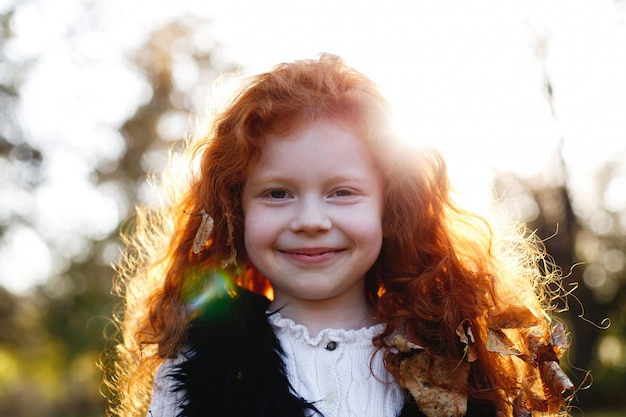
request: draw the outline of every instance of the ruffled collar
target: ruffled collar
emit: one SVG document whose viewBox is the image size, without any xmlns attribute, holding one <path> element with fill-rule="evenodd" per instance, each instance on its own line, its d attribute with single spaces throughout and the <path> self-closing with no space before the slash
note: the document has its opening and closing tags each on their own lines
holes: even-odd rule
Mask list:
<svg viewBox="0 0 626 417">
<path fill-rule="evenodd" d="M 371 347 L 373 338 L 384 331 L 386 325 L 381 323 L 372 326 L 349 330 L 328 328 L 321 331 L 315 337 L 311 337 L 307 328 L 303 325 L 297 323 L 290 319 L 282 317 L 278 311 L 273 313 L 268 313 L 268 319 L 276 334 L 280 339 L 287 338 L 300 344 L 314 348 L 324 346 L 330 341 L 356 347 Z"/>
</svg>

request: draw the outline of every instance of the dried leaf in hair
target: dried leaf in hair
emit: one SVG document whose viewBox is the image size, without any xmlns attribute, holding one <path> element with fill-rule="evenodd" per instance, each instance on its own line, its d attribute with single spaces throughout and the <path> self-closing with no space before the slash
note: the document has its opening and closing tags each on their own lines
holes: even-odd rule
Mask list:
<svg viewBox="0 0 626 417">
<path fill-rule="evenodd" d="M 490 317 L 490 322 L 489 327 L 496 329 L 517 328 L 527 328 L 539 324 L 539 320 L 527 307 L 511 307 L 496 315 Z"/>
<path fill-rule="evenodd" d="M 532 331 L 528 333 L 527 343 L 529 352 L 531 353 L 531 357 L 533 361 L 537 360 L 538 353 L 543 345 L 545 345 L 541 332 L 536 332 Z"/>
<path fill-rule="evenodd" d="M 504 356 L 509 355 L 514 355 L 516 356 L 521 355 L 521 352 L 516 348 L 508 337 L 501 330 L 497 329 L 493 329 L 489 328 L 486 343 L 486 347 L 489 351 L 497 353 Z"/>
<path fill-rule="evenodd" d="M 559 349 L 553 346 L 548 344 L 544 344 L 539 346 L 536 352 L 536 362 L 543 362 L 558 361 L 559 353 Z"/>
<path fill-rule="evenodd" d="M 532 417 L 532 413 L 526 407 L 523 400 L 521 395 L 517 397 L 516 397 L 513 402 L 513 416 L 516 417 Z"/>
<path fill-rule="evenodd" d="M 210 215 L 204 210 L 203 210 L 198 214 L 202 215 L 202 220 L 200 225 L 194 238 L 193 243 L 192 249 L 194 254 L 200 253 L 206 244 L 212 232 L 214 224 L 214 221 Z"/>
<path fill-rule="evenodd" d="M 554 394 L 560 398 L 561 394 L 565 391 L 575 388 L 570 380 L 562 370 L 556 361 L 549 361 L 540 363 L 540 371 L 541 377 L 544 383 L 550 390 Z"/>
<path fill-rule="evenodd" d="M 474 336 L 472 332 L 471 324 L 471 320 L 465 318 L 459 325 L 456 329 L 456 333 L 459 337 L 462 343 L 466 344 L 465 351 L 466 357 L 468 362 L 474 362 L 477 358 L 477 351 Z"/>
<path fill-rule="evenodd" d="M 541 397 L 538 397 L 534 395 L 530 397 L 529 401 L 530 409 L 534 412 L 540 413 L 543 412 L 547 412 L 549 409 L 549 404 L 547 400 Z"/>
<path fill-rule="evenodd" d="M 565 332 L 565 329 L 562 323 L 558 322 L 552 329 L 550 339 L 551 344 L 559 349 L 559 353 L 566 349 L 568 344 L 567 336 Z"/>
<path fill-rule="evenodd" d="M 467 410 L 467 396 L 459 391 L 437 385 L 451 386 L 458 385 L 460 381 L 466 381 L 469 373 L 469 364 L 464 362 L 451 367 L 444 359 L 431 354 L 426 350 L 421 350 L 410 357 L 401 361 L 395 373 L 400 386 L 409 390 L 420 410 L 428 417 L 440 417 L 463 416 Z M 429 379 L 427 375 L 431 375 L 434 385 Z"/>
<path fill-rule="evenodd" d="M 536 368 L 533 368 L 533 372 L 525 376 L 521 381 L 521 389 L 516 399 L 513 404 L 514 408 L 518 408 L 517 413 L 523 416 L 530 411 L 532 416 L 534 413 L 540 413 L 548 410 L 549 409 L 544 390 L 544 385 Z"/>
<path fill-rule="evenodd" d="M 234 228 L 233 224 L 232 215 L 227 213 L 226 216 L 227 221 L 228 237 L 227 243 L 230 249 L 229 257 L 221 262 L 221 268 L 225 269 L 232 265 L 236 265 L 237 261 L 237 251 L 234 242 Z"/>
<path fill-rule="evenodd" d="M 413 350 L 423 350 L 423 348 L 405 339 L 402 335 L 396 334 L 393 339 L 392 345 L 397 348 L 399 352 L 407 353 Z"/>
</svg>

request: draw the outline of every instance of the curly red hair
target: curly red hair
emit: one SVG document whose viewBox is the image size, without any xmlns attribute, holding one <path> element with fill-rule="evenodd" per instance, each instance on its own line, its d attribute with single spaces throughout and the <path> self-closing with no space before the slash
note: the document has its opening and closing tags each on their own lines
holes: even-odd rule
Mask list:
<svg viewBox="0 0 626 417">
<path fill-rule="evenodd" d="M 399 353 L 387 342 L 396 333 L 440 356 L 453 365 L 462 362 L 467 348 L 456 332 L 461 323 L 471 323 L 478 354 L 467 381 L 460 381 L 456 389 L 478 400 L 487 400 L 507 415 L 511 414 L 510 398 L 520 390 L 520 381 L 531 371 L 486 348 L 490 317 L 518 306 L 540 320 L 539 331 L 544 343 L 549 337 L 544 288 L 554 277 L 537 266 L 546 256 L 521 237 L 506 242 L 495 239 L 490 227 L 479 217 L 458 208 L 452 201 L 445 163 L 437 152 L 405 146 L 392 134 L 389 106 L 374 83 L 361 73 L 345 65 L 337 56 L 323 55 L 318 59 L 282 64 L 265 73 L 249 78 L 225 109 L 213 118 L 209 132 L 187 149 L 193 168 L 186 187 L 178 180 L 169 185 L 170 200 L 166 208 L 158 211 L 139 211 L 135 231 L 129 235 L 129 249 L 119 271 L 126 302 L 122 326 L 124 342 L 119 347 L 117 396 L 109 411 L 118 415 L 144 414 L 150 393 L 152 373 L 163 358 L 175 356 L 184 343 L 189 316 L 185 294 L 186 282 L 197 271 L 223 269 L 236 277 L 236 283 L 259 293 L 271 291 L 271 284 L 248 262 L 243 242 L 243 218 L 241 193 L 249 171 L 260 155 L 266 135 L 285 135 L 318 119 L 332 119 L 347 124 L 367 143 L 383 175 L 385 183 L 382 253 L 367 276 L 367 300 L 374 306 L 378 320 L 387 324 L 386 331 L 375 340 L 390 365 Z M 216 221 L 209 240 L 201 251 L 193 251 L 194 239 L 205 211 Z M 512 339 L 525 340 L 522 329 Z"/>
</svg>

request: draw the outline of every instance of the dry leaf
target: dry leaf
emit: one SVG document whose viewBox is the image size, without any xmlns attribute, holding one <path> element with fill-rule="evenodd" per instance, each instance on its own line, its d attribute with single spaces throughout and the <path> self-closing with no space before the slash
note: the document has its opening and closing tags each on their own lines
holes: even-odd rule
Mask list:
<svg viewBox="0 0 626 417">
<path fill-rule="evenodd" d="M 508 355 L 512 355 L 519 356 L 521 353 L 513 344 L 507 336 L 501 330 L 497 329 L 488 329 L 488 333 L 486 343 L 486 347 L 489 351 L 498 353 L 503 356 Z"/>
<path fill-rule="evenodd" d="M 527 328 L 539 324 L 539 319 L 529 310 L 525 307 L 511 307 L 496 315 L 490 317 L 490 328 L 498 329 L 513 328 Z"/>
<path fill-rule="evenodd" d="M 399 352 L 407 353 L 413 350 L 423 350 L 423 348 L 405 339 L 402 335 L 396 334 L 393 339 L 392 345 L 397 348 Z"/>
<path fill-rule="evenodd" d="M 477 350 L 475 345 L 475 341 L 471 326 L 471 320 L 465 318 L 459 325 L 456 329 L 456 333 L 459 337 L 462 343 L 466 344 L 465 351 L 466 357 L 468 362 L 474 362 L 477 358 Z"/>
<path fill-rule="evenodd" d="M 549 388 L 552 393 L 556 394 L 559 398 L 564 391 L 573 389 L 574 387 L 572 383 L 562 370 L 557 362 L 553 361 L 540 363 L 540 374 L 545 385 Z"/>
<path fill-rule="evenodd" d="M 419 409 L 428 417 L 449 417 L 464 416 L 467 410 L 467 396 L 457 391 L 441 387 L 430 382 L 427 376 L 430 370 L 433 380 L 439 384 L 448 385 L 455 385 L 460 380 L 466 380 L 469 373 L 469 365 L 465 362 L 456 367 L 451 367 L 442 359 L 423 350 L 400 362 L 397 380 L 400 386 L 410 391 Z"/>
<path fill-rule="evenodd" d="M 543 339 L 542 335 L 533 331 L 528 334 L 528 338 L 527 342 L 529 353 L 530 351 L 530 356 L 533 361 L 537 361 L 537 352 L 539 351 L 540 347 L 544 345 Z"/>
<path fill-rule="evenodd" d="M 521 395 L 517 397 L 516 397 L 513 403 L 513 416 L 516 417 L 532 417 L 532 413 L 526 407 L 523 400 Z"/>
<path fill-rule="evenodd" d="M 204 210 L 203 210 L 198 214 L 202 215 L 202 220 L 193 241 L 193 247 L 192 249 L 194 254 L 198 254 L 203 249 L 207 242 L 212 232 L 214 224 L 213 218 Z"/>
<path fill-rule="evenodd" d="M 559 322 L 552 329 L 550 339 L 551 344 L 557 348 L 558 348 L 558 353 L 562 353 L 567 347 L 568 343 L 567 336 L 563 324 Z"/>
<path fill-rule="evenodd" d="M 536 361 L 540 363 L 545 362 L 558 361 L 558 353 L 559 353 L 558 349 L 551 345 L 545 344 L 541 345 L 537 348 L 536 355 Z"/>
<path fill-rule="evenodd" d="M 530 408 L 533 412 L 541 413 L 542 412 L 547 412 L 549 409 L 549 405 L 547 400 L 541 397 L 538 397 L 533 395 L 529 400 L 529 404 Z"/>
</svg>

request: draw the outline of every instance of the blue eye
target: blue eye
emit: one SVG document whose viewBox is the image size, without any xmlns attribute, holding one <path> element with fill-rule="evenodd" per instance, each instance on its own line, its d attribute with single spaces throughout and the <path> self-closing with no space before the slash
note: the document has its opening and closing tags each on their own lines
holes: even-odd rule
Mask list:
<svg viewBox="0 0 626 417">
<path fill-rule="evenodd" d="M 268 193 L 269 197 L 276 199 L 283 199 L 287 197 L 287 192 L 283 190 L 273 190 Z"/>
</svg>

